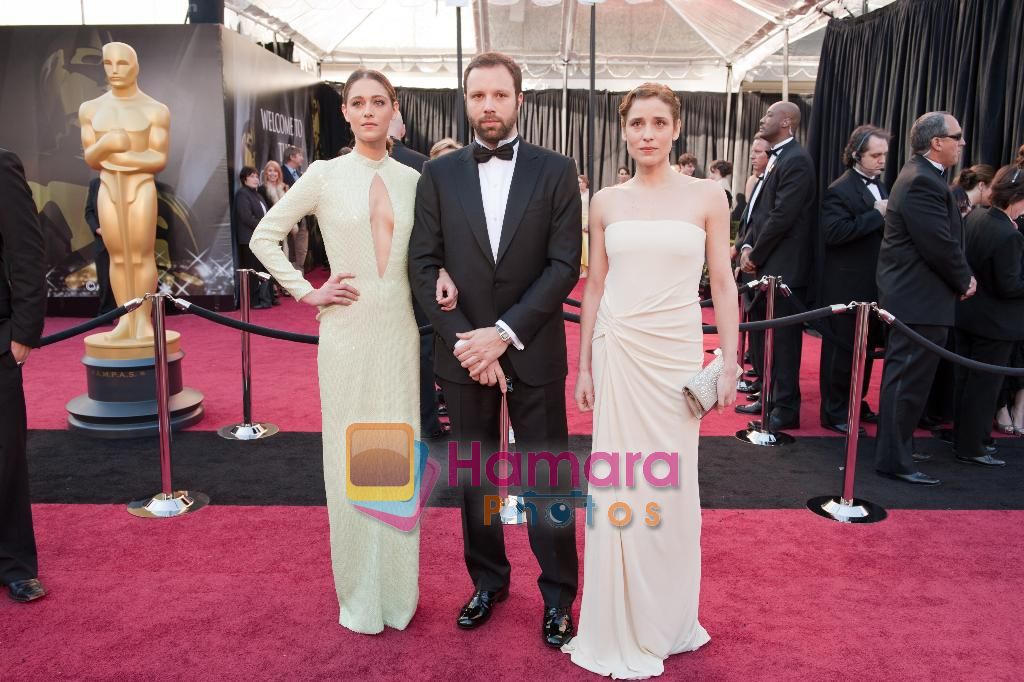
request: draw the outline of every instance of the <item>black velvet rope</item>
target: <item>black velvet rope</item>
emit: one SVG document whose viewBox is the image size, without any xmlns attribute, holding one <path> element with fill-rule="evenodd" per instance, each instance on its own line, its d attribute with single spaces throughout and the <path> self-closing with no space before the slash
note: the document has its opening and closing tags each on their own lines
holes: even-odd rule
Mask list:
<svg viewBox="0 0 1024 682">
<path fill-rule="evenodd" d="M 982 363 L 962 356 L 934 343 L 916 332 L 901 321 L 893 317 L 889 323 L 897 330 L 919 345 L 949 361 L 967 368 L 971 370 L 985 373 L 1009 376 L 1024 377 L 1024 368 L 1012 368 Z M 883 315 L 883 321 L 888 321 Z"/>
<path fill-rule="evenodd" d="M 124 305 L 119 307 L 81 324 L 45 337 L 41 338 L 36 347 L 41 348 L 73 337 L 92 330 L 121 316 L 129 312 Z"/>
<path fill-rule="evenodd" d="M 190 302 L 182 309 L 215 323 L 262 336 L 301 343 L 316 345 L 320 341 L 318 336 L 285 331 L 244 322 L 230 317 L 224 316 Z"/>
<path fill-rule="evenodd" d="M 770 328 L 777 328 L 794 325 L 826 317 L 835 314 L 835 310 L 830 306 L 825 307 L 771 320 L 766 320 L 742 323 L 739 325 L 739 329 L 746 332 L 757 331 L 763 331 Z M 717 333 L 717 327 L 713 325 L 703 325 L 703 333 Z"/>
</svg>

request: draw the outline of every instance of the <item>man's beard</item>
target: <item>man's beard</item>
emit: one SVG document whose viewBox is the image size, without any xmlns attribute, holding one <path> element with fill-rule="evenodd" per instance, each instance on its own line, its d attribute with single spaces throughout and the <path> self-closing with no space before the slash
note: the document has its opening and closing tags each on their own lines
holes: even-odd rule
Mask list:
<svg viewBox="0 0 1024 682">
<path fill-rule="evenodd" d="M 516 123 L 518 112 L 517 110 L 511 119 L 505 120 L 501 120 L 499 126 L 490 130 L 483 128 L 484 121 L 478 120 L 474 122 L 474 133 L 484 142 L 492 145 L 496 145 L 509 136 Z M 493 123 L 492 119 L 485 122 L 488 123 Z"/>
</svg>

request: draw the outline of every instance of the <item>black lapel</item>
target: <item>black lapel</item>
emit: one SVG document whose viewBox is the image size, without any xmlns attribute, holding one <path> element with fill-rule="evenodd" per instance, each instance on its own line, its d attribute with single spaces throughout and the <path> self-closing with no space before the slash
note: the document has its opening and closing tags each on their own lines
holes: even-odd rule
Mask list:
<svg viewBox="0 0 1024 682">
<path fill-rule="evenodd" d="M 457 153 L 461 155 L 457 166 L 456 191 L 462 205 L 466 219 L 479 246 L 492 266 L 494 261 L 487 230 L 486 218 L 482 202 L 478 166 L 473 156 L 472 142 Z"/>
<path fill-rule="evenodd" d="M 873 208 L 875 201 L 874 195 L 870 191 L 862 176 L 855 170 L 849 168 L 848 173 L 850 177 L 850 184 L 854 187 L 856 192 L 868 206 Z"/>
<path fill-rule="evenodd" d="M 518 151 L 500 236 L 497 260 L 499 263 L 508 248 L 520 224 L 536 185 L 542 163 L 539 155 L 533 146 L 521 141 Z"/>
</svg>

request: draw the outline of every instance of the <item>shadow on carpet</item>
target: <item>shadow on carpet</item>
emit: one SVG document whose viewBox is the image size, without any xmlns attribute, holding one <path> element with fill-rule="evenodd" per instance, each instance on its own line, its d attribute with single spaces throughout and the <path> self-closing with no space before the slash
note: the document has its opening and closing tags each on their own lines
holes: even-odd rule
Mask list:
<svg viewBox="0 0 1024 682">
<path fill-rule="evenodd" d="M 174 488 L 205 491 L 216 505 L 325 505 L 320 433 L 282 433 L 266 440 L 246 443 L 227 441 L 210 432 L 176 433 L 172 444 Z M 841 493 L 845 447 L 842 438 L 804 437 L 792 446 L 776 449 L 758 448 L 727 437 L 705 437 L 701 442 L 699 473 L 703 508 L 748 509 L 802 508 L 810 497 Z M 29 454 L 33 502 L 40 503 L 124 503 L 156 493 L 160 490 L 159 457 L 155 437 L 118 441 L 95 440 L 69 431 L 39 430 L 29 432 Z M 1008 461 L 1005 467 L 990 469 L 956 462 L 948 445 L 933 439 L 918 441 L 919 451 L 933 455 L 932 461 L 921 465 L 922 470 L 941 479 L 942 485 L 930 489 L 881 478 L 873 472 L 874 439 L 863 439 L 858 457 L 856 496 L 888 508 L 923 509 L 1024 509 L 1024 440 L 1000 440 L 999 455 Z M 447 453 L 444 445 L 434 445 L 430 455 L 441 464 L 441 476 L 430 498 L 430 506 L 457 506 L 457 491 L 447 485 Z M 590 437 L 571 437 L 569 446 L 575 453 L 589 453 Z"/>
</svg>

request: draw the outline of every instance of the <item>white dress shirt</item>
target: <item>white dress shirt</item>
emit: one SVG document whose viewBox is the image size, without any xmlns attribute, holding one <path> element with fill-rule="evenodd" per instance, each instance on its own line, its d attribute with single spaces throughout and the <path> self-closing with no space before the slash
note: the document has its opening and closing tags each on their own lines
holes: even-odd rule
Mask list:
<svg viewBox="0 0 1024 682">
<path fill-rule="evenodd" d="M 879 187 L 876 183 L 866 183 L 868 191 L 872 194 L 876 201 L 881 201 L 882 198 Z M 855 167 L 852 169 L 860 176 L 865 179 L 870 180 L 872 178 Z"/>
<path fill-rule="evenodd" d="M 478 170 L 483 208 L 485 214 L 488 237 L 492 255 L 496 263 L 502 228 L 518 153 L 519 144 L 517 141 L 513 148 L 513 158 L 508 161 L 494 157 L 483 163 L 478 163 Z M 495 324 L 509 334 L 513 346 L 520 351 L 526 348 L 515 333 L 503 320 L 499 319 Z M 517 135 L 502 140 L 498 146 L 511 142 Z M 476 143 L 487 147 L 477 136 Z M 456 349 L 462 341 L 456 342 Z"/>
<path fill-rule="evenodd" d="M 944 176 L 946 170 L 945 166 L 941 164 L 934 161 L 928 157 L 922 155 L 924 159 L 925 159 L 932 165 Z"/>
</svg>

